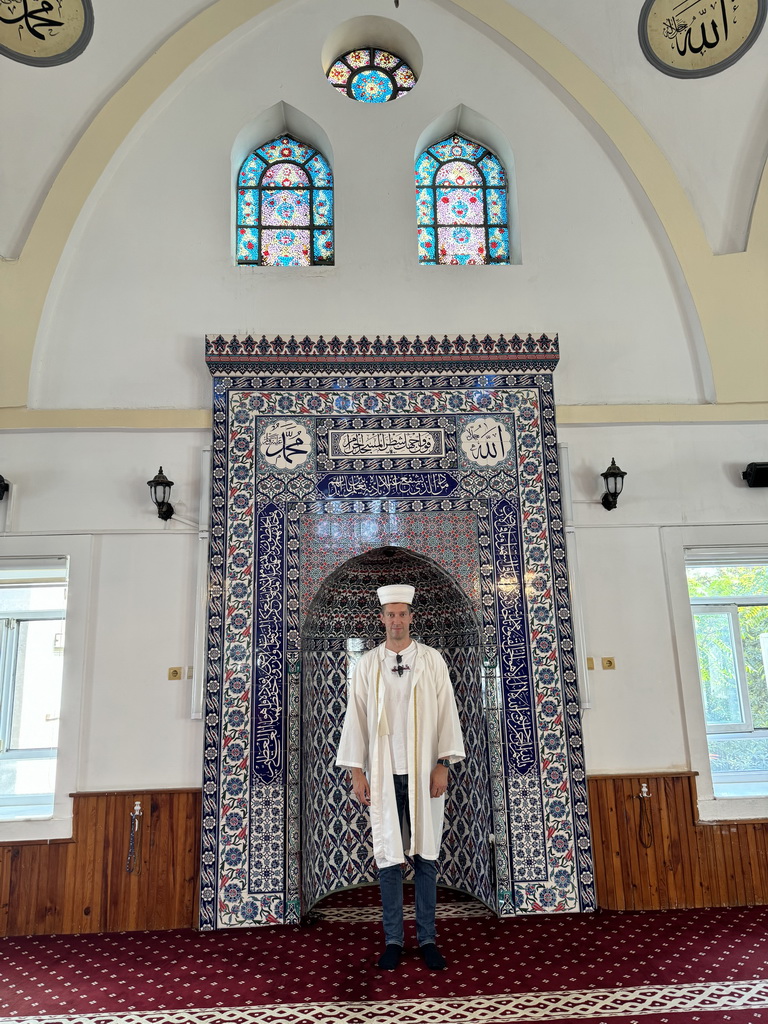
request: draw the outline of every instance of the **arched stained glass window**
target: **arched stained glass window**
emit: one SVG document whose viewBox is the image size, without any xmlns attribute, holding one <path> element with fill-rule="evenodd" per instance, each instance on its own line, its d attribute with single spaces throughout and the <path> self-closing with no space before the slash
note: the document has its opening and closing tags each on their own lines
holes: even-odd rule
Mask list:
<svg viewBox="0 0 768 1024">
<path fill-rule="evenodd" d="M 498 158 L 482 145 L 456 134 L 426 149 L 415 162 L 419 262 L 430 264 L 475 264 L 508 263 L 510 255 L 506 174 Z"/>
<path fill-rule="evenodd" d="M 333 177 L 329 164 L 317 150 L 285 134 L 258 148 L 243 163 L 239 173 L 237 187 L 237 235 L 236 256 L 238 264 L 303 266 L 314 265 L 332 265 L 334 260 L 333 217 Z"/>
<path fill-rule="evenodd" d="M 374 48 L 361 48 L 349 52 L 339 57 L 332 65 L 327 74 L 327 78 L 337 91 L 357 101 L 369 103 L 382 103 L 405 96 L 417 82 L 414 73 L 403 59 L 387 51 Z"/>
</svg>

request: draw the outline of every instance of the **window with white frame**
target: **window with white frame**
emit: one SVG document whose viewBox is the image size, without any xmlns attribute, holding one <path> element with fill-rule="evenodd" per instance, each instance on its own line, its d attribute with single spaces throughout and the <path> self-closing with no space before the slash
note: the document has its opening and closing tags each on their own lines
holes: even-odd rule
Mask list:
<svg viewBox="0 0 768 1024">
<path fill-rule="evenodd" d="M 768 794 L 768 559 L 718 560 L 712 557 L 700 558 L 689 556 L 685 562 L 693 623 L 712 778 L 716 796 Z"/>
<path fill-rule="evenodd" d="M 55 622 L 66 615 L 66 642 L 61 652 L 49 647 L 45 658 L 61 671 L 60 683 L 47 682 L 51 690 L 60 685 L 60 709 L 57 716 L 50 704 L 42 712 L 43 725 L 38 721 L 23 732 L 11 725 L 10 750 L 5 749 L 5 789 L 0 791 L 0 842 L 34 841 L 66 838 L 72 835 L 73 794 L 78 787 L 84 695 L 87 685 L 87 636 L 92 607 L 94 540 L 90 535 L 0 535 L 0 566 L 6 603 L 0 617 L 22 619 L 32 611 L 43 614 L 31 620 L 34 646 L 35 623 L 44 623 L 38 628 L 52 631 L 52 648 L 60 648 L 63 637 Z M 62 605 L 50 592 L 45 606 L 39 593 L 36 606 L 19 607 L 20 598 L 9 599 L 9 593 L 27 580 L 40 587 L 66 587 L 66 603 Z M 38 665 L 31 659 L 25 646 L 21 648 L 24 690 L 33 677 L 38 678 Z M 14 685 L 21 686 L 21 681 L 6 669 L 3 680 L 11 679 L 0 699 L 5 710 L 14 699 Z M 9 777 L 14 764 L 25 760 L 12 785 Z M 49 810 L 41 811 L 42 801 L 27 799 L 43 795 Z M 51 752 L 55 732 L 55 770 Z M 48 780 L 53 784 L 52 808 Z M 45 770 L 48 774 L 44 786 L 41 777 Z M 39 772 L 37 779 L 30 778 L 34 771 Z M 10 604 L 15 604 L 15 615 L 11 613 Z M 29 630 L 25 641 L 29 647 Z"/>
<path fill-rule="evenodd" d="M 53 815 L 62 683 L 68 575 L 68 557 L 0 559 L 0 820 L 47 818 Z"/>
</svg>

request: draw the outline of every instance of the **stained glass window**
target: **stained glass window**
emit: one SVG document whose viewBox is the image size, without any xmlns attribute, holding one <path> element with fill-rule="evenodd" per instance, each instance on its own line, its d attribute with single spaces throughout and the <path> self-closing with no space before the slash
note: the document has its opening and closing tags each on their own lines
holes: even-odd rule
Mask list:
<svg viewBox="0 0 768 1024">
<path fill-rule="evenodd" d="M 484 146 L 458 135 L 454 135 L 426 149 L 415 162 L 419 262 L 430 264 L 474 264 L 509 263 L 510 255 L 506 174 L 498 158 Z"/>
<path fill-rule="evenodd" d="M 340 56 L 333 64 L 327 74 L 328 80 L 338 91 L 354 100 L 369 103 L 382 103 L 402 97 L 412 89 L 416 82 L 415 74 L 405 61 L 388 51 L 374 48 L 359 48 Z"/>
<path fill-rule="evenodd" d="M 237 187 L 237 235 L 236 256 L 238 264 L 279 265 L 293 266 L 330 265 L 334 263 L 333 214 L 333 176 L 328 163 L 318 151 L 286 134 L 269 142 L 254 151 L 244 162 L 239 173 Z"/>
</svg>

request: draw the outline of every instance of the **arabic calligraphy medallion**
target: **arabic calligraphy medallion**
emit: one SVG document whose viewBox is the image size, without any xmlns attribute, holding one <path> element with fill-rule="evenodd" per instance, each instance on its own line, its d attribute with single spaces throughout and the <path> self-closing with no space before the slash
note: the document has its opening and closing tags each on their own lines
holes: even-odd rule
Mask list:
<svg viewBox="0 0 768 1024">
<path fill-rule="evenodd" d="M 39 3 L 32 3 L 28 0 L 0 0 L 0 53 L 21 63 L 38 66 L 53 66 L 71 61 L 83 51 L 90 40 L 93 30 L 93 12 L 91 0 L 43 0 Z"/>
<path fill-rule="evenodd" d="M 492 467 L 504 461 L 509 457 L 512 450 L 512 440 L 508 429 L 501 421 L 488 417 L 469 421 L 461 432 L 461 449 L 469 461 L 481 467 Z"/>
<path fill-rule="evenodd" d="M 641 47 L 646 57 L 658 70 L 675 77 L 703 77 L 723 70 L 739 60 L 755 41 L 765 23 L 767 0 L 646 0 L 641 12 L 639 23 L 639 36 Z"/>
<path fill-rule="evenodd" d="M 277 420 L 265 427 L 260 440 L 259 449 L 266 462 L 278 469 L 291 470 L 298 468 L 305 463 L 312 450 L 311 438 L 309 432 L 302 424 L 292 420 Z"/>
</svg>

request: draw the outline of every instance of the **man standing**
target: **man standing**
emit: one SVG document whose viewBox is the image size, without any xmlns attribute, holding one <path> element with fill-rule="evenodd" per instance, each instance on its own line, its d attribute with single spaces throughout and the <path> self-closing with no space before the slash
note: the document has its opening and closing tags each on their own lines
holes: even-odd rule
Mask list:
<svg viewBox="0 0 768 1024">
<path fill-rule="evenodd" d="M 361 657 L 353 676 L 336 764 L 350 769 L 353 792 L 359 801 L 370 809 L 374 856 L 379 872 L 386 949 L 377 964 L 381 969 L 394 970 L 398 966 L 404 943 L 402 866 L 405 860 L 402 825 L 404 821 L 410 833 L 410 847 L 406 853 L 414 859 L 417 942 L 426 966 L 437 971 L 447 966 L 437 946 L 435 926 L 437 859 L 441 845 L 444 801 L 449 779 L 449 765 L 465 758 L 460 723 L 447 667 L 439 651 L 411 640 L 413 586 L 385 586 L 377 589 L 387 640 Z"/>
</svg>

